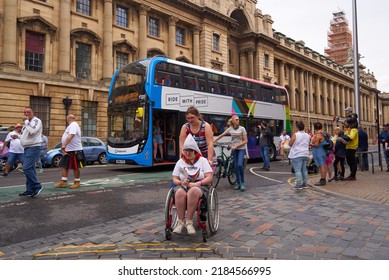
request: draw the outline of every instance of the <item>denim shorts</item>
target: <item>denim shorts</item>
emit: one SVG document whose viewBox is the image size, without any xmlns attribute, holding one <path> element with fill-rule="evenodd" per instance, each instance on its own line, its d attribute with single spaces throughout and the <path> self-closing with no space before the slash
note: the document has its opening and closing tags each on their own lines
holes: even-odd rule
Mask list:
<svg viewBox="0 0 389 280">
<path fill-rule="evenodd" d="M 17 159 L 22 163 L 23 163 L 24 159 L 24 154 L 22 153 L 15 153 L 9 152 L 8 155 L 7 161 L 11 166 L 15 164 Z"/>
</svg>

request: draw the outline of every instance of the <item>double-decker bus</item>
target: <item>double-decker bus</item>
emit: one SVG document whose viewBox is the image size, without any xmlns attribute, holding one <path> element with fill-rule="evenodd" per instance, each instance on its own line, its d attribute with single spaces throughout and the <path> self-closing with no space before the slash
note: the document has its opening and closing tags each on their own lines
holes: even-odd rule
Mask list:
<svg viewBox="0 0 389 280">
<path fill-rule="evenodd" d="M 288 96 L 287 90 L 283 87 L 174 60 L 159 56 L 131 62 L 115 72 L 112 79 L 108 95 L 108 124 L 107 159 L 109 163 L 125 163 L 146 166 L 174 163 L 179 159 L 179 135 L 182 125 L 186 122 L 184 114 L 189 106 L 194 106 L 201 112 L 203 119 L 211 125 L 215 136 L 219 135 L 226 127 L 228 119 L 234 114 L 240 116 L 240 124 L 246 128 L 248 135 L 248 152 L 250 158 L 260 158 L 261 154 L 257 141 L 257 134 L 259 123 L 264 119 L 274 134 L 274 142 L 277 142 L 283 129 L 291 130 Z M 163 161 L 153 162 L 153 123 L 155 119 L 160 119 L 163 143 Z M 270 151 L 270 155 L 273 160 L 276 156 L 276 149 L 274 144 Z"/>
</svg>

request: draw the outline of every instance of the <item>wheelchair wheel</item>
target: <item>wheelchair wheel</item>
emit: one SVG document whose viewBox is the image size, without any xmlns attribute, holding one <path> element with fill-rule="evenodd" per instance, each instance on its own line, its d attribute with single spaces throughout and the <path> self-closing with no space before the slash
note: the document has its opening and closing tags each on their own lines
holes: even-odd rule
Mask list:
<svg viewBox="0 0 389 280">
<path fill-rule="evenodd" d="M 177 215 L 177 211 L 174 202 L 174 188 L 170 188 L 170 189 L 167 195 L 165 205 L 165 234 L 166 240 L 170 240 L 171 239 L 172 231 L 176 225 L 178 220 Z"/>
<path fill-rule="evenodd" d="M 236 176 L 234 161 L 232 159 L 231 162 L 229 164 L 228 176 L 228 180 L 231 185 L 234 185 L 235 184 L 237 179 Z"/>
<path fill-rule="evenodd" d="M 219 225 L 219 215 L 218 196 L 215 187 L 211 186 L 207 197 L 207 221 L 209 230 L 211 234 L 215 234 L 217 232 Z"/>
<path fill-rule="evenodd" d="M 216 167 L 213 175 L 214 179 L 213 179 L 212 183 L 214 187 L 217 187 L 218 184 L 222 175 L 222 164 L 220 160 L 220 163 L 218 159 L 218 163 Z"/>
</svg>

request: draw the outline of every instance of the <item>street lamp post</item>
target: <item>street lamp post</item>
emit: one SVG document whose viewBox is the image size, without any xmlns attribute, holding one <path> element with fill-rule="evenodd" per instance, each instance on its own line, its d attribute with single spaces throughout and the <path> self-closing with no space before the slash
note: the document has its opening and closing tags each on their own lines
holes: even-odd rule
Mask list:
<svg viewBox="0 0 389 280">
<path fill-rule="evenodd" d="M 354 70 L 354 83 L 355 103 L 355 112 L 358 116 L 360 118 L 359 93 L 359 60 L 358 45 L 358 41 L 357 20 L 357 9 L 356 0 L 353 0 L 353 6 L 352 4 L 353 10 L 353 42 Z"/>
<path fill-rule="evenodd" d="M 70 99 L 67 95 L 66 98 L 65 97 L 62 101 L 65 107 L 66 114 L 65 119 L 65 124 L 66 128 L 68 126 L 67 121 L 67 117 L 69 113 L 69 109 L 72 103 L 72 99 Z"/>
</svg>

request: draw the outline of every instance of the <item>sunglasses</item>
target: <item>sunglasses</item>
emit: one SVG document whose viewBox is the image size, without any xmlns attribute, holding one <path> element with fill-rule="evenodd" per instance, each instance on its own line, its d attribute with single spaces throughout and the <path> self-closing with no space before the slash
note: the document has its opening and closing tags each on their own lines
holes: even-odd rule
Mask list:
<svg viewBox="0 0 389 280">
<path fill-rule="evenodd" d="M 196 151 L 192 149 L 191 149 L 184 149 L 183 151 L 187 153 L 192 153 Z"/>
</svg>

